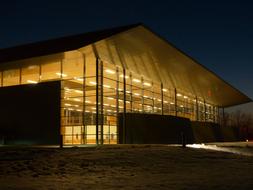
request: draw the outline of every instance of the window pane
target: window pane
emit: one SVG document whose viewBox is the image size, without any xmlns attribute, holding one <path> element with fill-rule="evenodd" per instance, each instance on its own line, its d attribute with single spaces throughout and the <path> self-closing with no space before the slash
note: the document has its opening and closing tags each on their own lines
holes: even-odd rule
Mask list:
<svg viewBox="0 0 253 190">
<path fill-rule="evenodd" d="M 21 83 L 24 84 L 31 83 L 35 83 L 39 82 L 39 66 L 37 65 L 32 65 L 24 68 L 22 68 L 21 75 L 22 80 Z"/>
<path fill-rule="evenodd" d="M 76 59 L 67 59 L 63 60 L 63 74 L 63 78 L 70 78 L 79 77 L 83 77 L 83 71 L 84 69 L 83 64 L 83 60 L 82 58 L 78 58 Z"/>
<path fill-rule="evenodd" d="M 41 67 L 41 80 L 46 80 L 59 79 L 61 76 L 61 69 L 60 62 L 54 62 L 52 63 L 42 64 Z"/>
<path fill-rule="evenodd" d="M 11 69 L 13 70 L 9 70 L 3 71 L 3 86 L 19 85 L 17 84 L 19 84 L 20 76 L 20 70 L 18 69 Z"/>
</svg>

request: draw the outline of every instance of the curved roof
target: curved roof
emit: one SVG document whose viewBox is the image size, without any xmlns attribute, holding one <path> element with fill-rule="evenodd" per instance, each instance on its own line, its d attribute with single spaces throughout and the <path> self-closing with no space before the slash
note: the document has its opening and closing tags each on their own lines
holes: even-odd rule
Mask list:
<svg viewBox="0 0 253 190">
<path fill-rule="evenodd" d="M 158 82 L 163 82 L 165 86 L 181 89 L 194 95 L 199 96 L 210 102 L 222 107 L 226 107 L 244 103 L 251 102 L 251 99 L 196 61 L 177 48 L 173 45 L 157 35 L 144 25 L 138 24 L 125 26 L 72 36 L 51 40 L 10 48 L 0 50 L 0 63 L 33 57 L 51 54 L 78 49 L 90 44 L 94 44 L 97 50 L 98 54 L 101 58 L 117 65 L 120 65 L 138 74 L 143 75 Z"/>
</svg>

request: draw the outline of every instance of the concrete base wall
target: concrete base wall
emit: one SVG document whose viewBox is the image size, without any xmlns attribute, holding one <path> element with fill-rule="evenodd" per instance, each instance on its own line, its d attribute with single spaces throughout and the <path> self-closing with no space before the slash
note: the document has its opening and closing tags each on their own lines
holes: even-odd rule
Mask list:
<svg viewBox="0 0 253 190">
<path fill-rule="evenodd" d="M 119 143 L 132 144 L 177 144 L 182 142 L 182 134 L 184 134 L 187 143 L 198 143 L 213 142 L 232 141 L 236 141 L 241 140 L 239 135 L 239 131 L 235 128 L 227 127 L 222 127 L 217 124 L 213 123 L 197 122 L 192 122 L 188 119 L 179 117 L 163 115 L 147 114 L 131 113 L 127 113 L 125 117 L 125 130 L 124 127 L 123 118 L 123 114 L 119 114 L 118 120 L 119 124 Z"/>
<path fill-rule="evenodd" d="M 28 85 L 24 85 L 5 87 L 0 88 L 0 143 L 7 145 L 54 145 L 60 143 L 60 82 L 56 81 L 57 82 L 48 82 L 36 84 Z"/>
</svg>

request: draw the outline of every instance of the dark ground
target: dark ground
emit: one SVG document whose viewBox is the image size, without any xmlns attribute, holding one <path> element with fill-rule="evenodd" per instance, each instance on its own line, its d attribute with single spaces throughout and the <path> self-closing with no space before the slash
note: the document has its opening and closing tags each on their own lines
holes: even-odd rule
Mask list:
<svg viewBox="0 0 253 190">
<path fill-rule="evenodd" d="M 35 189 L 67 189 L 71 190 L 78 189 L 151 189 L 199 189 L 203 190 L 212 189 L 236 189 L 246 189 L 253 190 L 253 157 L 210 150 L 175 147 L 170 147 L 163 145 L 115 145 L 110 146 L 83 148 L 66 148 L 62 149 L 54 148 L 24 148 L 0 147 L 0 189 L 30 190 Z M 252 147 L 246 149 L 253 151 Z"/>
</svg>

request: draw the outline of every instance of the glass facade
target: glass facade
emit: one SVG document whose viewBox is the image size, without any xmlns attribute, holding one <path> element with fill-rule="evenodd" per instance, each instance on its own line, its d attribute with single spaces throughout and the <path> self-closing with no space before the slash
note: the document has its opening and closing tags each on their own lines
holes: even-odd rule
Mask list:
<svg viewBox="0 0 253 190">
<path fill-rule="evenodd" d="M 126 69 L 98 58 L 97 59 L 90 47 L 82 51 L 71 51 L 63 53 L 46 56 L 32 58 L 4 64 L 1 65 L 0 72 L 0 86 L 4 87 L 8 86 L 24 84 L 36 84 L 44 81 L 57 80 L 61 80 L 61 133 L 63 137 L 63 144 L 68 145 L 91 144 L 116 144 L 118 141 L 117 118 L 117 114 L 125 112 L 144 113 L 171 115 L 188 118 L 194 121 L 218 122 L 218 107 L 200 97 L 185 92 L 184 89 L 176 89 L 169 86 L 165 86 L 161 83 L 131 71 L 131 69 Z"/>
</svg>

